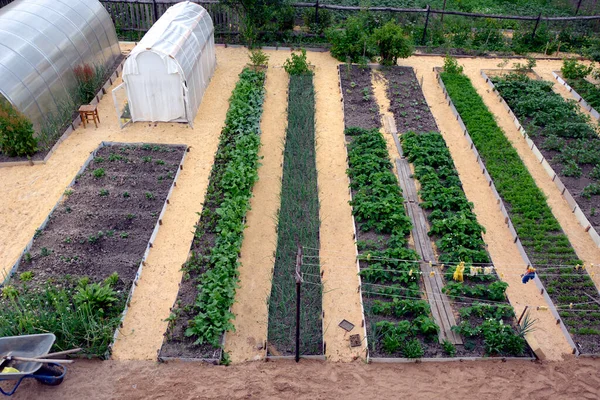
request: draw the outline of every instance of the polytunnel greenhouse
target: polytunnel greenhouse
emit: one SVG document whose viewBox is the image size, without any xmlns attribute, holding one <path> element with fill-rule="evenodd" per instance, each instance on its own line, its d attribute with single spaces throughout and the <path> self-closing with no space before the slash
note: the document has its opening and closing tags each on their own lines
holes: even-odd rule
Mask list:
<svg viewBox="0 0 600 400">
<path fill-rule="evenodd" d="M 170 7 L 166 12 L 150 29 L 130 54 L 123 67 L 123 84 L 113 90 L 113 96 L 118 113 L 122 120 L 129 118 L 133 121 L 187 122 L 192 125 L 204 95 L 216 66 L 214 43 L 214 27 L 210 16 L 204 8 L 187 0 Z M 118 91 L 126 90 L 126 100 L 119 102 Z"/>
<path fill-rule="evenodd" d="M 93 67 L 103 67 L 108 71 L 121 54 L 113 22 L 103 6 L 96 0 L 17 0 L 0 9 L 0 95 L 10 102 L 13 106 L 24 114 L 37 126 L 71 99 L 77 84 L 74 72 L 75 68 L 86 64 Z"/>
</svg>

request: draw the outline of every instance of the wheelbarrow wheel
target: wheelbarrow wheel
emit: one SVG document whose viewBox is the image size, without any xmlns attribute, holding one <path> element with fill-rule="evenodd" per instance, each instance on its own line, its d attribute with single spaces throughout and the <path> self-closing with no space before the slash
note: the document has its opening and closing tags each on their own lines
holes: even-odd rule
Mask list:
<svg viewBox="0 0 600 400">
<path fill-rule="evenodd" d="M 34 375 L 35 379 L 42 384 L 50 386 L 55 386 L 60 385 L 63 381 L 66 374 L 66 368 L 62 365 L 54 363 L 50 363 L 42 366 Z"/>
</svg>

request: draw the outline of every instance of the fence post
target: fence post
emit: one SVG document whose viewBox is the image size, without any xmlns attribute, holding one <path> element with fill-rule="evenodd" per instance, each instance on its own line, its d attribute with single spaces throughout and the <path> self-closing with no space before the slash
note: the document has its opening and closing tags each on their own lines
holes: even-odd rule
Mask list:
<svg viewBox="0 0 600 400">
<path fill-rule="evenodd" d="M 318 25 L 319 23 L 319 0 L 316 0 L 315 9 L 315 24 Z"/>
<path fill-rule="evenodd" d="M 577 15 L 580 9 L 580 8 L 582 1 L 583 0 L 579 0 L 578 3 L 575 13 L 575 15 Z"/>
<path fill-rule="evenodd" d="M 536 32 L 541 18 L 542 13 L 540 12 L 536 21 L 536 23 L 534 29 L 532 33 L 531 39 L 533 40 L 535 37 Z"/>
<path fill-rule="evenodd" d="M 428 25 L 429 18 L 430 12 L 430 7 L 428 4 L 426 8 L 427 10 L 426 19 L 423 34 L 422 41 L 422 45 L 425 45 L 426 41 L 426 37 Z"/>
<path fill-rule="evenodd" d="M 446 0 L 444 0 L 443 5 L 441 17 L 441 22 L 443 26 L 444 14 L 445 16 L 445 14 Z"/>
<path fill-rule="evenodd" d="M 154 21 L 155 24 L 159 17 L 158 14 L 158 8 L 156 0 L 153 0 L 153 5 Z"/>
</svg>

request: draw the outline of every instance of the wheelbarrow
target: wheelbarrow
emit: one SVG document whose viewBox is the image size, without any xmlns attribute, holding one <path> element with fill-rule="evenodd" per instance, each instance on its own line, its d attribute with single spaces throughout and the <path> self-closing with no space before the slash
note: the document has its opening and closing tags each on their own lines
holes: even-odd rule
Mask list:
<svg viewBox="0 0 600 400">
<path fill-rule="evenodd" d="M 43 359 L 47 357 L 66 354 L 81 350 L 77 349 L 70 351 L 48 354 L 56 338 L 54 334 L 48 333 L 46 334 L 40 334 L 6 337 L 0 338 L 0 384 L 4 381 L 17 381 L 12 389 L 6 391 L 0 387 L 0 393 L 6 396 L 12 396 L 24 379 L 32 378 L 43 384 L 55 386 L 61 384 L 66 374 L 67 370 L 63 364 L 72 362 L 72 360 L 55 360 Z M 7 373 L 2 371 L 6 369 Z"/>
</svg>

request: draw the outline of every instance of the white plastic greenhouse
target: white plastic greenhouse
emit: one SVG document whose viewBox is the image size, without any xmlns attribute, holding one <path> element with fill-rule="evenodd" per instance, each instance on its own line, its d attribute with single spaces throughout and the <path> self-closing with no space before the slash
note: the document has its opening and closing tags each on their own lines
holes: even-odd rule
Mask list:
<svg viewBox="0 0 600 400">
<path fill-rule="evenodd" d="M 16 0 L 0 9 L 0 97 L 6 98 L 13 106 L 24 114 L 37 126 L 59 109 L 73 92 L 76 86 L 76 81 L 73 69 L 83 64 L 102 66 L 109 70 L 121 54 L 114 26 L 109 15 L 98 0 Z"/>
<path fill-rule="evenodd" d="M 123 68 L 123 83 L 113 90 L 113 97 L 119 120 L 162 122 L 186 122 L 192 125 L 207 87 L 216 67 L 216 59 L 214 45 L 214 27 L 210 16 L 204 8 L 187 0 L 170 7 L 166 12 L 152 27 L 132 51 Z M 126 91 L 126 104 L 118 100 L 118 93 L 121 89 Z"/>
</svg>

